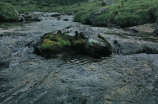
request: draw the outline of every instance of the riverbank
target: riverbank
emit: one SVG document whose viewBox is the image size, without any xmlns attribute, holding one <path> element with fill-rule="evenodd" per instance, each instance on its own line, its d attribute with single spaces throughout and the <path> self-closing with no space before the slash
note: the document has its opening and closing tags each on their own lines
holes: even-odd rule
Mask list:
<svg viewBox="0 0 158 104">
<path fill-rule="evenodd" d="M 156 5 L 158 2 L 157 0 L 145 0 L 147 1 L 139 0 L 124 0 L 126 1 L 118 0 L 113 0 L 113 2 L 109 4 L 108 0 L 107 0 L 104 6 L 102 1 L 93 2 L 89 2 L 77 3 L 70 5 L 62 5 L 64 6 L 52 4 L 47 4 L 47 5 L 42 3 L 40 4 L 34 1 L 20 2 L 19 6 L 16 1 L 12 2 L 7 2 L 1 1 L 0 4 L 1 8 L 2 6 L 1 16 L 1 20 L 4 21 L 16 21 L 18 20 L 17 11 L 19 14 L 23 14 L 26 12 L 41 11 L 46 12 L 59 12 L 63 14 L 75 15 L 74 20 L 74 21 L 83 23 L 84 24 L 90 24 L 96 26 L 112 27 L 110 26 L 119 27 L 127 27 L 145 24 L 148 23 L 156 23 L 158 18 L 157 13 L 158 15 L 158 6 Z M 5 10 L 9 10 L 9 12 L 7 11 Z"/>
<path fill-rule="evenodd" d="M 83 23 L 84 24 L 91 24 L 95 26 L 114 26 L 127 27 L 131 26 L 140 25 L 148 23 L 155 23 L 157 20 L 157 13 L 158 15 L 157 8 L 158 8 L 156 4 L 158 3 L 156 0 L 145 0 L 147 1 L 139 0 L 129 0 L 125 1 L 119 0 L 113 0 L 113 3 L 106 5 L 102 5 L 103 2 L 102 1 L 94 2 L 89 2 L 71 5 L 72 6 L 64 6 L 54 7 L 54 11 L 56 11 L 68 14 L 75 14 L 75 16 L 74 21 Z M 95 19 L 92 22 L 91 20 L 92 12 L 96 11 Z M 100 8 L 106 8 L 109 10 L 100 12 Z"/>
</svg>

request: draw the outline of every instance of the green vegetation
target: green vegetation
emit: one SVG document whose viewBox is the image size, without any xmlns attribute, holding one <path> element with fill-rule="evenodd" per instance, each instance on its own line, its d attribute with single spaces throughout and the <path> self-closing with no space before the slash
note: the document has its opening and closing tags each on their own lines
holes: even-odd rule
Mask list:
<svg viewBox="0 0 158 104">
<path fill-rule="evenodd" d="M 125 0 L 122 6 L 121 1 L 123 0 L 112 0 L 114 1 L 114 5 L 104 6 L 109 9 L 109 13 L 105 13 L 96 17 L 93 24 L 99 26 L 107 26 L 112 24 L 113 25 L 115 24 L 119 26 L 124 27 L 138 25 L 148 23 L 152 23 L 158 21 L 158 0 L 127 0 L 125 3 Z M 79 22 L 85 23 L 89 23 L 90 13 L 94 10 L 101 7 L 101 2 L 98 2 L 94 3 L 87 3 L 87 5 L 84 4 L 86 3 L 80 4 L 83 6 L 77 8 L 81 10 L 77 10 L 80 11 L 75 14 L 75 16 L 74 21 Z M 82 10 L 80 9 L 82 8 L 86 8 L 86 9 Z M 100 3 L 100 5 L 97 4 Z M 72 8 L 71 6 L 70 8 Z M 85 7 L 89 7 L 87 8 Z"/>
<path fill-rule="evenodd" d="M 16 21 L 18 18 L 18 14 L 17 16 L 16 10 L 18 13 L 31 12 L 35 11 L 46 12 L 55 11 L 56 9 L 57 8 L 61 10 L 62 9 L 67 5 L 73 4 L 77 2 L 82 2 L 86 0 L 0 0 L 0 21 L 6 22 L 9 21 L 7 22 Z M 62 6 L 63 5 L 65 6 Z"/>
<path fill-rule="evenodd" d="M 19 14 L 20 13 L 36 11 L 42 11 L 40 12 L 50 11 L 54 12 L 71 13 L 75 13 L 74 21 L 79 22 L 86 24 L 90 24 L 90 16 L 91 12 L 99 8 L 101 8 L 102 0 L 100 0 L 97 2 L 85 2 L 88 0 L 44 0 L 46 1 L 40 0 L 1 0 L 0 3 L 0 20 L 3 21 L 13 21 L 17 20 L 18 17 L 16 12 L 14 11 L 17 10 Z M 115 25 L 123 27 L 132 26 L 147 23 L 152 23 L 158 21 L 158 0 L 113 0 L 114 4 L 105 6 L 104 7 L 109 9 L 109 13 L 105 13 L 97 16 L 93 21 L 93 25 L 100 26 L 108 26 Z M 123 3 L 120 1 L 124 1 Z"/>
<path fill-rule="evenodd" d="M 0 21 L 3 22 L 10 22 L 18 20 L 19 16 L 18 17 L 18 13 L 21 13 L 29 11 L 29 12 L 34 11 L 36 11 L 36 7 L 34 3 L 35 3 L 35 1 L 32 5 L 29 1 L 23 0 L 1 0 L 0 3 Z M 33 7 L 35 8 L 32 8 Z"/>
<path fill-rule="evenodd" d="M 86 1 L 84 0 L 33 0 L 39 3 L 42 3 L 47 5 L 48 4 L 52 3 L 60 5 L 69 5 L 74 3 Z"/>
<path fill-rule="evenodd" d="M 84 46 L 87 42 L 88 41 L 84 39 L 81 39 L 73 41 L 73 46 Z"/>
<path fill-rule="evenodd" d="M 41 46 L 42 51 L 55 53 L 55 54 L 67 49 L 67 48 L 71 46 L 71 44 L 69 40 L 68 36 L 66 36 L 66 33 L 62 34 L 53 34 L 49 33 L 47 34 L 43 37 L 43 38 Z"/>
<path fill-rule="evenodd" d="M 117 25 L 123 27 L 138 25 L 148 23 L 152 23 L 158 21 L 158 0 L 120 0 L 113 0 L 114 2 L 114 4 L 105 6 L 104 7 L 109 9 L 109 13 L 105 13 L 97 16 L 95 19 L 93 24 L 97 26 L 102 26 Z M 99 0 L 101 1 L 88 3 L 86 2 L 80 3 L 80 5 L 76 4 L 78 3 L 69 6 L 65 6 L 53 7 L 54 11 L 60 11 L 66 13 L 72 12 L 76 12 L 75 14 L 74 21 L 79 22 L 86 24 L 90 24 L 90 20 L 89 22 L 91 12 L 97 9 L 103 7 L 101 6 L 102 0 Z M 122 4 L 121 1 L 124 1 L 122 6 Z"/>
<path fill-rule="evenodd" d="M 2 2 L 0 5 L 0 21 L 14 21 L 18 19 L 18 16 L 15 11 L 13 6 L 11 4 L 7 3 L 3 4 Z"/>
</svg>

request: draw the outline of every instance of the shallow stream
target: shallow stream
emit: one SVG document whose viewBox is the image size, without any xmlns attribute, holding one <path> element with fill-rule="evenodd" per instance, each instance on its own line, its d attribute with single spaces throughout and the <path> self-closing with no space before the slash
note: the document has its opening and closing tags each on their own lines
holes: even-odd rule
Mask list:
<svg viewBox="0 0 158 104">
<path fill-rule="evenodd" d="M 33 44 L 40 39 L 40 38 L 44 33 L 51 32 L 62 29 L 70 25 L 82 25 L 79 23 L 72 22 L 73 16 L 63 15 L 61 16 L 60 21 L 53 17 L 51 17 L 51 13 L 45 13 L 45 16 L 43 17 L 41 22 L 23 23 L 1 23 L 0 26 L 0 91 L 0 104 L 158 104 L 158 54 L 147 54 L 145 53 L 129 55 L 114 54 L 109 57 L 104 57 L 100 59 L 94 59 L 90 57 L 82 56 L 68 56 L 64 58 L 59 56 L 56 58 L 46 59 L 33 53 Z M 144 40 L 140 39 L 140 36 L 130 35 L 128 36 L 129 32 L 119 29 L 113 28 L 93 27 L 93 29 L 97 31 L 105 37 L 112 44 L 114 40 L 121 41 L 127 41 L 147 43 L 151 43 L 154 41 Z M 153 36 L 149 36 L 153 39 L 158 40 Z M 64 19 L 68 19 L 68 21 L 64 21 Z"/>
</svg>

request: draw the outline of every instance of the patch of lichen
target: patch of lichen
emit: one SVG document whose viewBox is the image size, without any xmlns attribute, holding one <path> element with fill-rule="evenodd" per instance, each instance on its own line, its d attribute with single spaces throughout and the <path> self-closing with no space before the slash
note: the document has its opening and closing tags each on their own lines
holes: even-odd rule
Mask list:
<svg viewBox="0 0 158 104">
<path fill-rule="evenodd" d="M 81 46 L 86 44 L 87 42 L 88 41 L 84 39 L 81 39 L 73 41 L 73 45 L 76 46 Z"/>
<path fill-rule="evenodd" d="M 67 50 L 70 46 L 71 48 L 71 44 L 69 40 L 68 35 L 67 37 L 63 35 L 65 34 L 49 34 L 51 33 L 47 34 L 43 37 L 41 46 L 41 50 L 49 53 L 51 52 L 52 53 L 60 53 L 62 51 Z"/>
</svg>

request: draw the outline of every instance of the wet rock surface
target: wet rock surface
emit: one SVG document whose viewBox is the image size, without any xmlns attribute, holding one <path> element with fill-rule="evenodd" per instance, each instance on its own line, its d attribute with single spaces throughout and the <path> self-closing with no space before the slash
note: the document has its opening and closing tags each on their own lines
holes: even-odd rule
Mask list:
<svg viewBox="0 0 158 104">
<path fill-rule="evenodd" d="M 148 43 L 143 43 L 129 42 L 125 42 L 119 43 L 116 41 L 115 43 L 114 41 L 116 51 L 115 52 L 119 54 L 127 55 L 136 54 L 144 53 L 149 54 L 158 54 L 158 44 L 154 44 L 150 43 L 146 44 Z"/>
<path fill-rule="evenodd" d="M 158 36 L 158 29 L 156 29 L 152 32 L 157 36 Z"/>
<path fill-rule="evenodd" d="M 46 18 L 43 17 L 43 21 L 36 23 L 26 24 L 22 25 L 15 24 L 7 30 L 1 28 L 1 32 L 10 32 L 22 34 L 23 35 L 4 35 L 0 37 L 0 58 L 5 61 L 9 61 L 9 67 L 5 67 L 0 70 L 0 103 L 3 104 L 154 104 L 158 103 L 158 70 L 158 54 L 146 54 L 146 53 L 126 55 L 114 54 L 110 57 L 104 57 L 100 59 L 94 59 L 90 57 L 85 57 L 77 55 L 73 56 L 60 57 L 60 55 L 56 58 L 50 59 L 46 59 L 33 53 L 33 46 L 45 33 L 63 29 L 71 24 L 77 24 L 70 21 L 66 21 L 58 20 L 49 16 Z M 108 42 L 113 45 L 116 40 L 120 44 L 124 42 L 128 42 L 131 44 L 136 43 L 147 44 L 152 43 L 156 44 L 157 37 L 152 37 L 154 36 L 148 34 L 144 35 L 137 36 L 121 29 L 110 28 L 92 27 L 92 28 L 106 38 Z M 150 38 L 151 40 L 143 38 L 145 36 Z M 71 17 L 69 17 L 69 20 L 72 20 Z"/>
<path fill-rule="evenodd" d="M 1 58 L 0 65 L 0 70 L 2 70 L 4 68 L 8 68 L 9 66 L 9 62 L 6 60 L 2 60 Z"/>
</svg>

